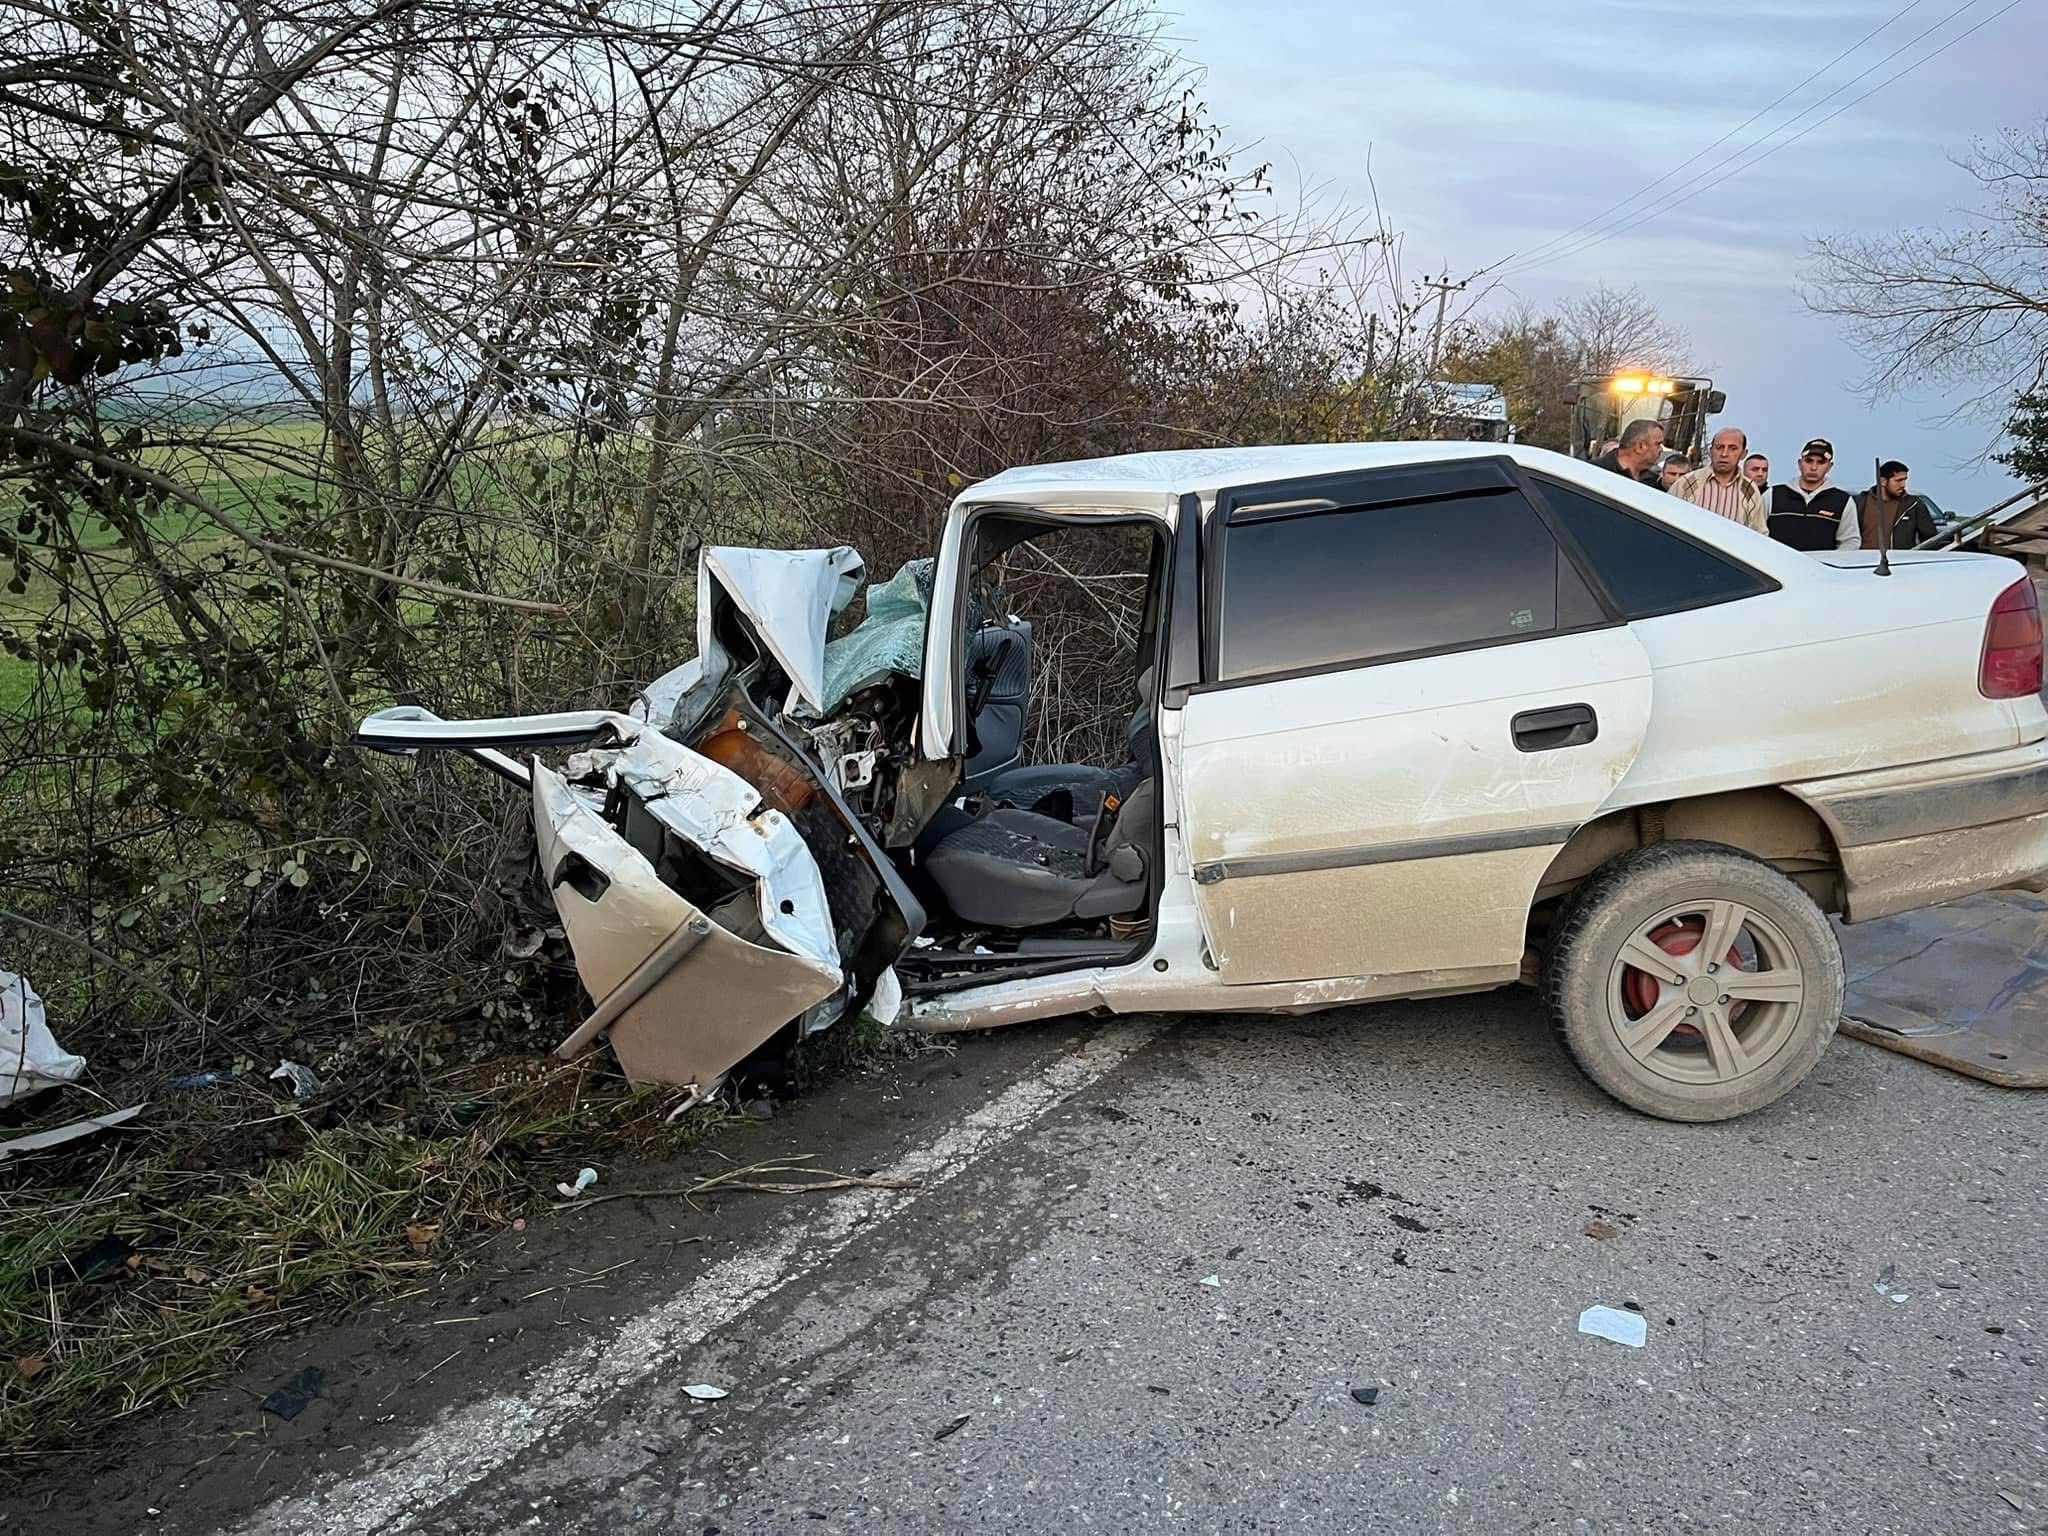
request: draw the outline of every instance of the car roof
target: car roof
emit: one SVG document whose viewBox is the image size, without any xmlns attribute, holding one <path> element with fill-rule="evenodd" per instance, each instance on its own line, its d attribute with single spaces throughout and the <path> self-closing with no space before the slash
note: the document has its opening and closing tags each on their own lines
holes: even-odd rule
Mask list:
<svg viewBox="0 0 2048 1536">
<path fill-rule="evenodd" d="M 971 506 L 1010 503 L 1083 515 L 1143 512 L 1172 519 L 1174 500 L 1189 493 L 1208 498 L 1225 489 L 1400 466 L 1507 457 L 1528 468 L 1633 507 L 1782 580 L 1809 580 L 1817 565 L 1808 557 L 1727 519 L 1592 463 L 1528 445 L 1459 441 L 1401 441 L 1397 442 L 1331 443 L 1149 452 L 1013 468 L 962 490 L 954 500 L 949 521 L 955 528 Z"/>
<path fill-rule="evenodd" d="M 962 502 L 1035 501 L 1050 497 L 1071 505 L 1095 496 L 1102 505 L 1155 504 L 1160 497 L 1212 493 L 1228 487 L 1410 464 L 1513 453 L 1512 445 L 1465 442 L 1364 442 L 1197 449 L 1146 452 L 1016 467 L 964 489 L 957 499 Z"/>
</svg>

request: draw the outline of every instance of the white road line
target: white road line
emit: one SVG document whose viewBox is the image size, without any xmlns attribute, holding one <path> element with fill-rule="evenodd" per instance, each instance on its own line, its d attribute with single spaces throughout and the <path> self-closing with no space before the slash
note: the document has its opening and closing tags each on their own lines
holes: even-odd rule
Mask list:
<svg viewBox="0 0 2048 1536">
<path fill-rule="evenodd" d="M 236 1529 L 245 1536 L 281 1536 L 285 1533 L 394 1533 L 412 1530 L 440 1506 L 639 1381 L 669 1365 L 711 1333 L 836 1257 L 858 1237 L 887 1223 L 1022 1131 L 1065 1099 L 1102 1079 L 1158 1033 L 1157 1021 L 1131 1021 L 1109 1027 L 1029 1080 L 1019 1082 L 876 1175 L 918 1183 L 913 1191 L 856 1190 L 822 1199 L 809 1215 L 709 1268 L 685 1291 L 627 1321 L 602 1345 L 572 1352 L 538 1371 L 525 1388 L 456 1407 L 408 1443 L 373 1455 L 367 1466 L 307 1493 L 273 1501 Z"/>
</svg>

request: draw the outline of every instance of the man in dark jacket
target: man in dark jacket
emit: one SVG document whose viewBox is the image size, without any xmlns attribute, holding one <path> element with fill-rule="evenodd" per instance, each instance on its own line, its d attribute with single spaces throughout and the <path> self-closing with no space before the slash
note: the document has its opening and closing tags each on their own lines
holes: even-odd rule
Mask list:
<svg viewBox="0 0 2048 1536">
<path fill-rule="evenodd" d="M 1935 536 L 1938 528 L 1923 498 L 1907 493 L 1909 466 L 1893 459 L 1879 465 L 1877 485 L 1856 497 L 1861 543 L 1866 550 L 1880 548 L 1880 536 L 1889 521 L 1889 539 L 1881 546 L 1888 549 L 1909 548 Z"/>
<path fill-rule="evenodd" d="M 1801 450 L 1797 482 L 1774 486 L 1769 503 L 1768 531 L 1772 538 L 1802 551 L 1818 553 L 1836 549 L 1854 549 L 1860 547 L 1860 528 L 1850 494 L 1831 483 L 1828 479 L 1834 456 L 1832 446 L 1826 439 L 1810 439 Z"/>
<path fill-rule="evenodd" d="M 1621 433 L 1616 447 L 1592 461 L 1597 465 L 1642 482 L 1646 472 L 1658 461 L 1663 449 L 1664 429 L 1660 423 L 1646 419 L 1629 422 Z"/>
</svg>

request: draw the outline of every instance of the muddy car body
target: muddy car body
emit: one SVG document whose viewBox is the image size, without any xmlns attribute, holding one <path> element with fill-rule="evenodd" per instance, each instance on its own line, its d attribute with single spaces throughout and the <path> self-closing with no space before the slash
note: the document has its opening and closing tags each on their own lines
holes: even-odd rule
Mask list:
<svg viewBox="0 0 2048 1536">
<path fill-rule="evenodd" d="M 895 627 L 827 639 L 861 572 L 850 551 L 707 551 L 699 577 L 699 657 L 649 688 L 629 711 L 449 723 L 403 708 L 364 721 L 364 745 L 470 750 L 533 795 L 541 868 L 597 1009 L 563 1049 L 609 1035 L 630 1075 L 705 1086 L 777 1030 L 814 1028 L 859 1007 L 924 1030 L 972 1029 L 1080 1011 L 1289 1011 L 1539 981 L 1559 1032 L 1589 1075 L 1625 1103 L 1676 1119 L 1721 1119 L 1775 1099 L 1812 1067 L 1840 1015 L 1842 964 L 1825 912 L 1856 922 L 2012 881 L 2048 869 L 2048 716 L 2041 705 L 2039 616 L 2019 567 L 1983 556 L 1895 554 L 1888 579 L 1855 553 L 1818 561 L 1695 508 L 1541 449 L 1485 444 L 1378 444 L 1141 455 L 1008 471 L 959 495 L 933 563 L 891 581 Z M 1081 764 L 1020 761 L 1032 634 L 991 583 L 1012 553 L 1054 533 L 1135 528 L 1150 544 L 1131 666 L 1127 761 Z M 892 664 L 848 681 L 845 660 L 863 633 Z M 559 773 L 532 753 L 579 748 Z"/>
</svg>

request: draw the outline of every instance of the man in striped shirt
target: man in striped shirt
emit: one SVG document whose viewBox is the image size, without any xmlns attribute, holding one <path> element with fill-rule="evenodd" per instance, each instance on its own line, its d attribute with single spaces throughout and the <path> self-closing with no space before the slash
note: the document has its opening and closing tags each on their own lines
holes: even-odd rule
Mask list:
<svg viewBox="0 0 2048 1536">
<path fill-rule="evenodd" d="M 1747 449 L 1746 434 L 1737 428 L 1725 427 L 1716 432 L 1711 440 L 1709 466 L 1684 475 L 1669 488 L 1674 496 L 1762 533 L 1768 533 L 1768 507 L 1754 483 L 1739 471 Z"/>
</svg>

